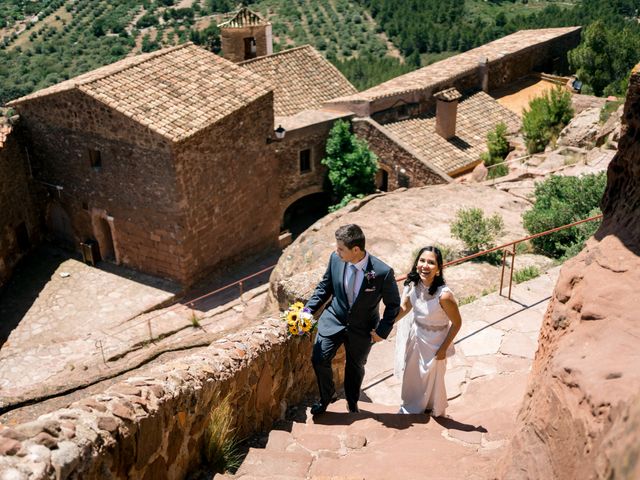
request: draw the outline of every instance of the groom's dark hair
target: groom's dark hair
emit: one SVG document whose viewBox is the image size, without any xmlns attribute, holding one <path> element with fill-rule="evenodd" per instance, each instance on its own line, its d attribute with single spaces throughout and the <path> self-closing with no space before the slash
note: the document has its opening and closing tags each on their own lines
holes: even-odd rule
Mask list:
<svg viewBox="0 0 640 480">
<path fill-rule="evenodd" d="M 363 251 L 365 251 L 365 238 L 364 234 L 362 230 L 358 225 L 354 224 L 349 224 L 340 227 L 336 230 L 335 235 L 336 240 L 342 242 L 347 248 L 351 249 L 357 246 Z"/>
</svg>

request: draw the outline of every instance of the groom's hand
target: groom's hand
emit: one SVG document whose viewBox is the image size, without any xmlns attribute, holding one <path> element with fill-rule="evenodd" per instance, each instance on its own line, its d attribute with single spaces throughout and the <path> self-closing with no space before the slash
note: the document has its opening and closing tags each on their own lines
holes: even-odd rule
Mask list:
<svg viewBox="0 0 640 480">
<path fill-rule="evenodd" d="M 377 334 L 375 330 L 371 330 L 370 334 L 371 336 L 371 341 L 374 343 L 381 342 L 379 341 L 385 340 Z"/>
</svg>

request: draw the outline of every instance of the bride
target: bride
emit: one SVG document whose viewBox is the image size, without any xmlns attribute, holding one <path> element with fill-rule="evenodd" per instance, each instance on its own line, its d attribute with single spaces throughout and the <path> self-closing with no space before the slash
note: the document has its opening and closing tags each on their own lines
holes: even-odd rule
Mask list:
<svg viewBox="0 0 640 480">
<path fill-rule="evenodd" d="M 395 321 L 405 318 L 399 323 L 396 341 L 396 375 L 402 379 L 401 397 L 403 402 L 399 413 L 429 413 L 435 417 L 444 415 L 448 404 L 444 379 L 446 367 L 446 358 L 454 353 L 453 340 L 461 326 L 461 319 L 457 304 L 451 290 L 446 286 L 442 272 L 443 261 L 440 249 L 428 245 L 420 250 L 407 277 L 403 294 L 401 310 Z M 405 317 L 411 310 L 412 314 Z"/>
</svg>

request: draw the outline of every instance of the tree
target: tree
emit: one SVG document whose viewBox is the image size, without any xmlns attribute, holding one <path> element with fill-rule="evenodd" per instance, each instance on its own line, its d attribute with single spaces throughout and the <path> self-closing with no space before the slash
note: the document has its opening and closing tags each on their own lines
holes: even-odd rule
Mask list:
<svg viewBox="0 0 640 480">
<path fill-rule="evenodd" d="M 328 168 L 328 178 L 333 188 L 333 193 L 338 203 L 347 197 L 356 198 L 375 192 L 375 175 L 378 168 L 376 155 L 369 150 L 366 142 L 356 137 L 350 130 L 350 124 L 345 121 L 337 120 L 331 130 L 327 142 L 326 152 L 327 156 L 320 162 Z"/>
<path fill-rule="evenodd" d="M 535 234 L 593 216 L 600 213 L 599 206 L 606 184 L 606 176 L 604 172 L 596 175 L 586 175 L 582 177 L 569 177 L 553 176 L 543 182 L 536 184 L 534 207 L 523 214 L 523 225 L 530 234 Z M 531 240 L 533 245 L 540 251 L 547 255 L 557 258 L 566 258 L 579 252 L 582 248 L 585 240 L 591 236 L 599 226 L 599 222 L 594 221 Z"/>
<path fill-rule="evenodd" d="M 509 152 L 510 148 L 509 143 L 506 137 L 507 127 L 505 123 L 500 122 L 495 129 L 488 132 L 487 137 L 487 145 L 488 151 L 482 155 L 482 159 L 486 167 L 497 165 L 499 165 L 490 169 L 488 174 L 489 178 L 494 178 L 508 174 L 508 168 L 503 162 Z"/>
</svg>

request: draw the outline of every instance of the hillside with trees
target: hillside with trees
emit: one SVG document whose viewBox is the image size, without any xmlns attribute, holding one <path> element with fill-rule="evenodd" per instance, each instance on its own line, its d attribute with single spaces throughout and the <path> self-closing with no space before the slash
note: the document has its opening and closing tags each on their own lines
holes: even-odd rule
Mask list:
<svg viewBox="0 0 640 480">
<path fill-rule="evenodd" d="M 581 46 L 570 54 L 571 65 L 585 84 L 585 91 L 601 95 L 624 93 L 629 72 L 636 62 L 640 36 L 638 17 L 640 0 L 583 1 L 517 0 L 260 0 L 246 4 L 273 23 L 274 51 L 307 44 L 313 45 L 343 72 L 358 89 L 364 89 L 432 62 L 469 49 L 521 29 L 576 25 L 586 26 Z M 114 3 L 103 0 L 6 0 L 0 3 L 0 104 L 133 54 L 191 41 L 219 53 L 218 25 L 236 7 L 234 0 L 120 0 Z"/>
</svg>

